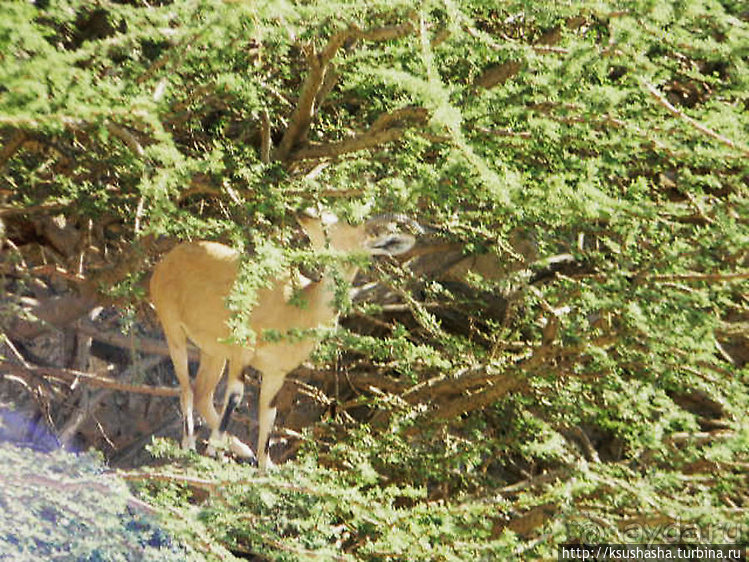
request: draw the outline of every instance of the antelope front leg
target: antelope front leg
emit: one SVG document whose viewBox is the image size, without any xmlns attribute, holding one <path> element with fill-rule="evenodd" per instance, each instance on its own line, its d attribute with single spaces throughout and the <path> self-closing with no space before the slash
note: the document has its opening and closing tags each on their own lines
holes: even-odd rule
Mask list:
<svg viewBox="0 0 749 562">
<path fill-rule="evenodd" d="M 220 428 L 221 435 L 227 435 L 226 432 L 231 414 L 241 401 L 244 391 L 244 384 L 242 380 L 234 380 L 227 386 L 227 398 L 223 416 L 221 421 Z M 230 450 L 237 456 L 253 464 L 257 464 L 258 460 L 251 448 L 234 435 L 228 434 L 228 442 Z"/>
<path fill-rule="evenodd" d="M 189 387 L 182 389 L 180 400 L 181 404 L 181 409 L 183 416 L 183 435 L 181 443 L 182 448 L 186 450 L 196 450 L 196 442 L 194 430 L 193 401 L 193 395 L 192 391 Z"/>
<path fill-rule="evenodd" d="M 215 447 L 227 444 L 231 452 L 238 457 L 253 464 L 257 464 L 257 458 L 251 448 L 235 436 L 226 433 L 232 413 L 241 402 L 244 392 L 244 384 L 241 377 L 242 372 L 241 363 L 238 367 L 230 360 L 226 394 L 222 414 L 219 420 L 217 415 L 216 423 L 211 425 L 212 429 L 207 453 L 211 455 L 215 454 Z"/>
<path fill-rule="evenodd" d="M 183 334 L 173 334 L 167 333 L 167 341 L 169 348 L 171 358 L 181 391 L 180 396 L 180 402 L 183 426 L 181 446 L 186 450 L 195 450 L 196 444 L 194 429 L 194 417 L 193 413 L 194 403 L 194 394 L 189 375 L 188 365 L 187 346 L 186 340 Z"/>
<path fill-rule="evenodd" d="M 264 471 L 273 466 L 269 453 L 270 445 L 269 438 L 274 424 L 277 411 L 275 404 L 275 398 L 283 385 L 285 377 L 285 373 L 271 373 L 267 372 L 262 374 L 262 380 L 259 401 L 258 421 L 259 423 L 258 444 L 257 448 L 258 452 L 258 464 L 260 469 Z"/>
</svg>

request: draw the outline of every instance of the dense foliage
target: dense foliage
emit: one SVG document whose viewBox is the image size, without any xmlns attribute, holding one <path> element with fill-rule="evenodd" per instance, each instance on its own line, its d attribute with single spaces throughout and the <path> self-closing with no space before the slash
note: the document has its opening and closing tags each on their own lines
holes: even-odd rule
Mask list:
<svg viewBox="0 0 749 562">
<path fill-rule="evenodd" d="M 153 447 L 161 466 L 125 475 L 195 549 L 220 559 L 223 548 L 281 559 L 303 558 L 464 560 L 514 556 L 551 558 L 559 542 L 744 542 L 748 539 L 749 384 L 749 11 L 744 2 L 728 0 L 587 2 L 519 1 L 321 3 L 186 1 L 166 2 L 17 2 L 0 5 L 0 211 L 4 284 L 3 325 L 9 343 L 33 339 L 27 327 L 41 317 L 22 297 L 44 285 L 46 296 L 62 294 L 61 279 L 78 291 L 79 316 L 99 303 L 116 304 L 124 326 L 136 331 L 147 321 L 141 301 L 149 264 L 165 239 L 211 238 L 254 250 L 230 304 L 237 312 L 237 338 L 248 338 L 241 320 L 258 287 L 276 271 L 314 261 L 298 239 L 292 211 L 319 202 L 354 221 L 374 212 L 402 211 L 419 220 L 427 230 L 407 262 L 377 261 L 367 276 L 374 284 L 346 305 L 348 316 L 319 349 L 304 397 L 331 412 L 294 439 L 295 458 L 265 477 L 248 467 L 180 453 L 159 440 Z M 63 375 L 33 364 L 29 380 Z"/>
</svg>

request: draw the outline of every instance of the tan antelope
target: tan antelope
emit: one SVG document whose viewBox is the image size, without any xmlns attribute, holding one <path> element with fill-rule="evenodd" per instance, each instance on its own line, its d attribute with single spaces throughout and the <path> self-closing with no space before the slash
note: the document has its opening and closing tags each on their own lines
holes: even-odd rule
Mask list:
<svg viewBox="0 0 749 562">
<path fill-rule="evenodd" d="M 287 374 L 307 359 L 318 342 L 315 336 L 292 341 L 286 338 L 271 341 L 262 337 L 265 331 L 286 334 L 293 330 L 311 330 L 335 325 L 338 315 L 333 301 L 335 282 L 329 273 L 316 282 L 308 280 L 299 293 L 302 306 L 289 302 L 289 297 L 299 284 L 288 275 L 277 279 L 258 291 L 256 304 L 249 315 L 249 325 L 258 338 L 252 347 L 232 343 L 228 322 L 230 315 L 226 302 L 238 274 L 239 257 L 236 251 L 222 244 L 204 241 L 180 244 L 168 253 L 155 267 L 150 284 L 150 295 L 165 334 L 174 368 L 181 387 L 181 407 L 184 420 L 182 447 L 195 449 L 193 403 L 211 430 L 208 452 L 212 453 L 215 444 L 225 442 L 229 418 L 244 394 L 243 371 L 248 365 L 262 373 L 258 415 L 259 429 L 257 447 L 259 467 L 264 470 L 269 464 L 269 437 L 276 415 L 274 400 Z M 360 225 L 354 226 L 341 222 L 332 213 L 308 211 L 297 218 L 315 250 L 395 255 L 408 251 L 416 241 L 413 235 L 398 231 L 397 226 L 406 224 L 418 232 L 420 228 L 414 221 L 399 215 L 385 215 L 374 217 Z M 193 386 L 190 382 L 187 347 L 188 338 L 200 349 L 200 363 Z M 214 393 L 228 360 L 229 365 L 223 409 L 220 417 L 214 406 Z M 229 449 L 239 457 L 254 459 L 253 450 L 234 436 L 229 436 Z M 339 269 L 345 282 L 352 282 L 358 269 L 356 265 L 346 264 Z"/>
</svg>

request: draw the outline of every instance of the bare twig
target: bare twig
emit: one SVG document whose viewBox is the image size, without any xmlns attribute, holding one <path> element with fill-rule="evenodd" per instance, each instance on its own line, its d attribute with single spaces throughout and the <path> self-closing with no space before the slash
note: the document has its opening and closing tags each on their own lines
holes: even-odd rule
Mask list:
<svg viewBox="0 0 749 562">
<path fill-rule="evenodd" d="M 425 122 L 428 117 L 428 110 L 419 107 L 407 106 L 396 110 L 390 113 L 380 115 L 371 126 L 371 131 L 380 131 L 399 126 L 403 126 L 404 122 L 412 122 L 421 123 Z"/>
<path fill-rule="evenodd" d="M 40 378 L 51 378 L 69 382 L 80 381 L 95 387 L 104 388 L 126 392 L 168 397 L 178 396 L 180 392 L 179 388 L 163 387 L 157 387 L 146 385 L 132 385 L 97 375 L 69 369 L 50 367 L 24 366 L 0 359 L 0 370 L 13 373 L 22 376 L 30 374 Z"/>
<path fill-rule="evenodd" d="M 357 30 L 356 35 L 358 39 L 370 41 L 385 41 L 399 39 L 414 32 L 415 28 L 411 22 L 407 22 L 399 25 L 389 26 L 385 26 L 368 30 Z"/>
<path fill-rule="evenodd" d="M 67 420 L 62 428 L 59 432 L 59 441 L 66 446 L 70 444 L 81 426 L 84 424 L 98 404 L 105 398 L 111 394 L 111 390 L 107 389 L 101 389 L 91 396 L 86 397 L 82 399 L 83 404 L 77 406 L 72 416 Z M 86 388 L 83 392 L 87 392 Z"/>
<path fill-rule="evenodd" d="M 206 174 L 198 173 L 192 176 L 189 187 L 179 192 L 177 196 L 177 201 L 181 202 L 191 196 L 198 194 L 213 196 L 217 197 L 222 194 L 221 189 L 212 184 L 209 177 Z"/>
<path fill-rule="evenodd" d="M 496 128 L 478 127 L 477 126 L 476 131 L 483 134 L 495 136 L 500 137 L 515 137 L 525 139 L 532 139 L 532 133 L 528 131 L 514 131 L 510 129 L 503 128 L 499 129 Z"/>
<path fill-rule="evenodd" d="M 123 127 L 108 120 L 106 127 L 110 134 L 118 138 L 136 155 L 141 158 L 145 157 L 145 152 L 142 146 L 136 137 L 129 131 Z"/>
<path fill-rule="evenodd" d="M 630 131 L 652 144 L 654 148 L 663 152 L 671 156 L 677 156 L 678 154 L 657 138 L 653 136 L 651 131 L 646 131 L 631 123 L 618 118 L 610 114 L 604 114 L 597 118 L 592 118 L 588 116 L 576 115 L 557 115 L 552 113 L 552 109 L 559 108 L 570 112 L 574 111 L 579 114 L 583 112 L 583 108 L 574 104 L 563 104 L 544 103 L 529 106 L 533 109 L 548 116 L 555 121 L 566 124 L 576 124 L 591 125 L 605 130 L 610 127 L 615 127 L 626 131 Z"/>
<path fill-rule="evenodd" d="M 641 284 L 649 282 L 726 282 L 739 281 L 749 279 L 749 272 L 740 272 L 738 273 L 695 273 L 673 274 L 658 274 L 634 273 L 630 274 L 634 284 Z M 575 279 L 587 279 L 597 281 L 605 281 L 609 279 L 609 275 L 599 274 L 573 274 L 568 277 Z"/>
<path fill-rule="evenodd" d="M 263 109 L 260 114 L 261 122 L 261 149 L 260 154 L 261 162 L 266 163 L 270 162 L 271 144 L 271 130 L 270 119 L 267 110 Z"/>
<path fill-rule="evenodd" d="M 529 45 L 520 43 L 506 36 L 503 36 L 504 43 L 499 43 L 493 40 L 491 36 L 485 33 L 481 33 L 475 28 L 468 26 L 465 31 L 473 38 L 485 43 L 494 50 L 520 49 L 529 50 L 541 54 L 557 54 L 566 55 L 570 53 L 570 49 L 549 45 L 540 45 L 542 44 Z"/>
<path fill-rule="evenodd" d="M 431 416 L 436 419 L 443 420 L 451 420 L 466 413 L 482 409 L 506 396 L 510 393 L 527 389 L 528 383 L 522 372 L 524 365 L 521 361 L 514 367 L 498 373 L 482 372 L 486 367 L 471 369 L 469 371 L 472 377 L 476 377 L 473 382 L 479 383 L 480 381 L 484 383 L 483 387 L 470 392 L 466 388 L 462 397 L 456 398 L 452 397 L 440 406 Z M 449 384 L 454 381 L 438 381 L 438 386 L 445 383 Z"/>
<path fill-rule="evenodd" d="M 703 274 L 698 273 L 676 274 L 649 275 L 638 277 L 636 281 L 642 280 L 645 281 L 666 282 L 670 281 L 683 282 L 726 282 L 749 279 L 749 272 L 743 272 L 739 273 L 725 273 Z"/>
<path fill-rule="evenodd" d="M 703 134 L 729 147 L 742 153 L 746 156 L 749 156 L 749 148 L 742 146 L 702 124 L 671 104 L 660 91 L 659 91 L 651 84 L 642 78 L 640 81 L 643 85 L 662 107 L 666 108 L 669 112 Z"/>
<path fill-rule="evenodd" d="M 136 337 L 114 332 L 105 332 L 89 321 L 83 321 L 75 328 L 79 333 L 91 336 L 94 340 L 106 343 L 125 349 L 134 349 L 144 353 L 155 354 L 162 356 L 169 356 L 169 351 L 168 347 L 164 341 L 140 337 Z M 196 348 L 190 346 L 188 349 L 188 355 L 191 360 L 198 360 L 199 354 Z"/>
<path fill-rule="evenodd" d="M 320 107 L 327 96 L 333 89 L 337 83 L 340 75 L 336 70 L 332 62 L 331 61 L 329 70 L 326 72 L 326 76 L 317 93 L 315 101 L 315 107 Z"/>
<path fill-rule="evenodd" d="M 502 497 L 508 494 L 515 494 L 535 487 L 544 485 L 567 477 L 571 469 L 567 467 L 554 470 L 533 476 L 526 479 L 499 489 L 497 493 Z"/>
<path fill-rule="evenodd" d="M 23 207 L 9 206 L 0 206 L 0 217 L 19 216 L 19 215 L 26 216 L 38 214 L 44 215 L 47 214 L 53 214 L 67 209 L 72 206 L 68 204 L 54 203 L 42 203 L 42 204 Z"/>
<path fill-rule="evenodd" d="M 114 474 L 116 477 L 128 481 L 142 481 L 172 483 L 180 484 L 190 486 L 210 492 L 216 491 L 233 483 L 229 481 L 210 480 L 178 474 L 173 474 L 149 472 L 137 471 L 127 472 L 121 471 Z"/>
<path fill-rule="evenodd" d="M 9 338 L 3 337 L 2 340 L 3 345 L 7 347 L 15 358 L 24 368 L 30 368 L 31 366 Z"/>
<path fill-rule="evenodd" d="M 574 425 L 567 430 L 562 432 L 565 437 L 572 438 L 572 440 L 580 445 L 587 461 L 598 463 L 601 461 L 597 451 L 590 440 L 586 432 L 578 425 Z"/>
</svg>

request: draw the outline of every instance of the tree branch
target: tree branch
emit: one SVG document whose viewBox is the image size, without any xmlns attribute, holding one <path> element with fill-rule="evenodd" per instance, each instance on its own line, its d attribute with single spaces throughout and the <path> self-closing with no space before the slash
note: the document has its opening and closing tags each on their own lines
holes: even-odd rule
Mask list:
<svg viewBox="0 0 749 562">
<path fill-rule="evenodd" d="M 125 392 L 167 397 L 179 396 L 180 388 L 166 387 L 157 387 L 146 385 L 135 385 L 124 383 L 105 377 L 76 370 L 50 367 L 24 366 L 0 359 L 0 370 L 13 373 L 22 377 L 28 375 L 44 379 L 51 378 L 68 382 L 79 381 L 95 387 L 104 388 Z"/>
<path fill-rule="evenodd" d="M 702 273 L 691 272 L 680 274 L 658 274 L 636 273 L 630 274 L 633 283 L 638 284 L 643 284 L 649 282 L 727 282 L 738 281 L 749 279 L 749 272 L 727 273 Z M 609 279 L 609 275 L 597 274 L 575 274 L 568 276 L 574 279 L 587 279 L 604 282 Z"/>
<path fill-rule="evenodd" d="M 375 148 L 381 145 L 398 140 L 402 137 L 406 130 L 402 123 L 408 121 L 419 123 L 426 123 L 428 116 L 427 109 L 408 107 L 397 110 L 391 113 L 380 116 L 375 122 L 370 129 L 351 138 L 337 142 L 304 146 L 290 156 L 290 160 L 300 160 L 322 158 L 332 158 L 348 153 Z"/>
<path fill-rule="evenodd" d="M 106 121 L 106 128 L 110 134 L 118 138 L 136 155 L 141 158 L 145 157 L 145 152 L 141 144 L 135 136 L 125 128 L 111 121 Z"/>
<path fill-rule="evenodd" d="M 673 115 L 708 137 L 712 138 L 729 147 L 742 153 L 746 156 L 749 156 L 749 148 L 742 146 L 702 124 L 674 106 L 666 99 L 664 95 L 660 92 L 651 84 L 642 78 L 640 81 L 661 106 L 665 108 Z"/>
<path fill-rule="evenodd" d="M 308 56 L 309 72 L 305 80 L 299 100 L 283 138 L 274 155 L 274 160 L 287 161 L 293 148 L 307 133 L 314 113 L 317 94 L 323 83 L 329 60 L 325 59 L 313 51 Z M 339 43 L 340 32 L 332 38 L 324 51 L 332 56 L 331 48 Z"/>
<path fill-rule="evenodd" d="M 80 333 L 91 337 L 97 341 L 109 344 L 127 350 L 134 349 L 143 353 L 154 354 L 164 356 L 169 356 L 169 349 L 165 341 L 147 338 L 129 336 L 124 334 L 113 332 L 104 332 L 91 322 L 87 320 L 82 322 L 74 329 Z M 195 362 L 199 359 L 199 353 L 197 349 L 190 344 L 188 347 L 188 357 Z"/>
<path fill-rule="evenodd" d="M 356 38 L 358 39 L 370 41 L 385 41 L 398 39 L 409 35 L 415 31 L 414 25 L 410 22 L 406 22 L 399 25 L 385 26 L 368 30 L 360 30 L 356 29 Z"/>
<path fill-rule="evenodd" d="M 261 147 L 260 156 L 261 162 L 266 163 L 270 162 L 271 146 L 271 128 L 269 115 L 267 110 L 263 109 L 260 114 L 261 120 Z"/>
<path fill-rule="evenodd" d="M 513 376 L 513 373 L 504 373 L 502 377 L 497 377 L 492 384 L 477 392 L 467 396 L 457 399 L 452 399 L 438 408 L 434 415 L 435 419 L 448 420 L 453 420 L 462 415 L 471 412 L 482 409 L 508 395 L 509 393 L 527 388 L 527 380 L 519 374 Z"/>
<path fill-rule="evenodd" d="M 400 139 L 403 135 L 404 129 L 396 128 L 380 131 L 368 131 L 353 138 L 338 142 L 318 145 L 311 145 L 300 149 L 293 154 L 291 160 L 299 160 L 325 158 L 333 158 L 344 154 L 373 148 Z"/>
<path fill-rule="evenodd" d="M 385 41 L 399 38 L 414 32 L 414 26 L 409 22 L 396 26 L 388 26 L 361 31 L 357 26 L 352 26 L 331 36 L 326 46 L 318 54 L 312 46 L 307 56 L 309 71 L 304 83 L 295 109 L 285 133 L 273 156 L 274 160 L 285 162 L 289 160 L 295 148 L 306 136 L 317 106 L 322 103 L 322 98 L 332 89 L 335 79 L 326 80 L 332 60 L 340 48 L 346 44 L 359 39 L 373 41 Z M 341 146 L 335 147 L 331 147 L 326 151 L 333 154 L 349 152 L 347 148 L 340 152 Z M 294 155 L 293 160 L 315 157 L 313 156 L 299 156 L 298 151 Z M 363 147 L 370 147 L 371 140 L 365 141 Z"/>
</svg>

